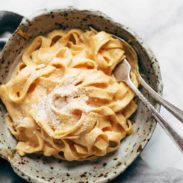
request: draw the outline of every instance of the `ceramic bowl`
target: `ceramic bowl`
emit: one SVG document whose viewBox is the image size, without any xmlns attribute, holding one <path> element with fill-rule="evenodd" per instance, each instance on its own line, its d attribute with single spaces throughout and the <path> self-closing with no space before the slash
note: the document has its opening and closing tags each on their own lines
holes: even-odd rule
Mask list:
<svg viewBox="0 0 183 183">
<path fill-rule="evenodd" d="M 20 157 L 15 151 L 16 140 L 10 133 L 5 122 L 5 118 L 6 110 L 2 103 L 0 103 L 0 153 L 2 157 L 8 160 L 16 173 L 30 182 L 41 183 L 53 182 L 56 183 L 64 182 L 73 183 L 85 182 L 96 183 L 109 181 L 124 171 L 137 157 L 149 140 L 155 128 L 156 124 L 150 113 L 139 100 L 137 113 L 134 116 L 134 124 L 133 122 L 134 133 L 123 140 L 118 151 L 93 161 L 73 162 L 62 161 L 52 158 L 48 158 L 41 156 L 35 155 Z M 41 11 L 28 18 L 24 18 L 19 26 L 7 43 L 4 48 L 0 60 L 0 82 L 2 83 L 6 82 L 8 77 L 15 66 L 15 59 L 20 53 L 23 48 L 36 36 L 41 34 L 45 34 L 55 29 L 79 28 L 84 30 L 92 27 L 98 30 L 102 30 L 116 35 L 124 39 L 134 48 L 138 55 L 140 71 L 149 83 L 157 92 L 161 94 L 162 88 L 162 83 L 159 65 L 151 51 L 144 44 L 138 36 L 127 27 L 114 21 L 105 15 L 98 11 L 78 10 L 71 8 L 48 11 L 48 10 Z M 29 39 L 22 38 L 18 33 L 20 29 L 28 34 Z M 152 101 L 153 105 L 159 110 L 159 106 L 147 95 L 148 100 Z"/>
</svg>

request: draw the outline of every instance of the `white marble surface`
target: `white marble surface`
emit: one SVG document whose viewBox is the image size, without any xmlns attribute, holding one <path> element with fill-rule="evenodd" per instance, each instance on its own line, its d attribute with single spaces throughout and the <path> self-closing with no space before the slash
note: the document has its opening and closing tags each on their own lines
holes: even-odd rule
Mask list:
<svg viewBox="0 0 183 183">
<path fill-rule="evenodd" d="M 42 8 L 62 8 L 68 6 L 73 6 L 82 9 L 95 9 L 100 10 L 107 14 L 116 20 L 130 27 L 141 36 L 146 43 L 150 46 L 160 63 L 164 85 L 164 97 L 179 107 L 183 109 L 183 35 L 183 0 L 137 0 L 139 1 L 131 0 L 96 0 L 98 1 L 90 0 L 31 0 L 27 1 L 23 0 L 0 0 L 0 10 L 8 10 L 16 12 L 26 16 Z M 183 170 L 183 156 L 173 143 L 160 127 L 158 125 L 152 138 L 141 155 L 142 158 L 153 168 L 162 170 L 168 167 L 174 167 Z M 164 110 L 162 108 L 161 113 L 168 119 L 174 121 L 175 119 Z"/>
</svg>

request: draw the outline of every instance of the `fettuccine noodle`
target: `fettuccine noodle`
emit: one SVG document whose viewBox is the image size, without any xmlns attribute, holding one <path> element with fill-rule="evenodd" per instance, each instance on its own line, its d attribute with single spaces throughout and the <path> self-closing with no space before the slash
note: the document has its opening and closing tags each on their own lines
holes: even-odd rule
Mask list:
<svg viewBox="0 0 183 183">
<path fill-rule="evenodd" d="M 132 133 L 132 125 L 129 119 L 136 109 L 136 105 L 134 101 L 134 93 L 122 82 L 117 82 L 112 73 L 117 64 L 127 57 L 132 66 L 137 64 L 129 54 L 134 51 L 127 43 L 119 40 L 104 31 L 98 32 L 92 29 L 84 32 L 76 28 L 71 30 L 56 30 L 50 33 L 46 36 L 38 36 L 24 50 L 15 72 L 7 83 L 0 86 L 0 96 L 8 111 L 7 119 L 7 123 L 11 132 L 18 141 L 16 148 L 17 152 L 22 156 L 26 154 L 37 153 L 71 161 L 91 159 L 101 156 L 118 149 L 121 140 Z M 137 85 L 136 75 L 132 72 L 132 80 Z"/>
</svg>

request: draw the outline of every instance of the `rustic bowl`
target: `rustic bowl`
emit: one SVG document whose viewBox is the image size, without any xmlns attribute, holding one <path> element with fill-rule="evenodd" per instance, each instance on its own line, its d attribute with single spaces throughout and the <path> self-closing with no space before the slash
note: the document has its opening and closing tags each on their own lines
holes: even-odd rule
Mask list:
<svg viewBox="0 0 183 183">
<path fill-rule="evenodd" d="M 15 151 L 16 140 L 10 133 L 5 122 L 5 118 L 6 110 L 2 103 L 0 103 L 0 155 L 9 161 L 15 172 L 22 177 L 31 182 L 40 183 L 53 182 L 57 183 L 64 182 L 74 183 L 85 182 L 105 182 L 109 181 L 124 171 L 137 157 L 149 140 L 155 128 L 156 124 L 150 113 L 143 104 L 139 102 L 138 110 L 134 116 L 134 124 L 133 122 L 134 133 L 123 140 L 122 144 L 117 152 L 108 155 L 95 161 L 72 162 L 62 161 L 52 158 L 46 158 L 42 156 L 35 155 L 20 157 Z M 141 74 L 143 74 L 149 83 L 157 92 L 161 94 L 162 88 L 162 83 L 159 65 L 151 51 L 144 44 L 139 37 L 135 34 L 127 27 L 121 24 L 115 22 L 100 12 L 96 11 L 78 10 L 71 8 L 48 11 L 48 10 L 41 11 L 28 18 L 24 18 L 18 28 L 6 44 L 2 52 L 0 60 L 0 83 L 6 82 L 12 70 L 15 66 L 15 59 L 20 53 L 23 48 L 36 36 L 41 34 L 45 34 L 55 29 L 62 28 L 62 29 L 71 28 L 75 28 L 86 29 L 90 26 L 98 30 L 102 30 L 116 35 L 127 41 L 137 52 L 140 70 Z M 20 29 L 27 33 L 29 40 L 21 36 L 18 33 Z M 159 106 L 147 95 L 148 100 L 152 101 L 153 105 L 159 110 Z"/>
</svg>

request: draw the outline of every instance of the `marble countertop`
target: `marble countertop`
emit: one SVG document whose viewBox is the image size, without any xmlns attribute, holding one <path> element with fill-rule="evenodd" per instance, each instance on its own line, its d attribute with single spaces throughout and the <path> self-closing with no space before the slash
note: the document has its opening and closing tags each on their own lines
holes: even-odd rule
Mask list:
<svg viewBox="0 0 183 183">
<path fill-rule="evenodd" d="M 56 0 L 52 1 L 48 0 L 32 0 L 28 1 L 22 0 L 1 0 L 0 10 L 7 10 L 16 12 L 26 16 L 40 9 L 47 8 L 63 8 L 67 6 L 72 6 L 81 9 L 94 9 L 102 11 L 117 21 L 129 26 L 133 30 L 150 46 L 160 63 L 164 87 L 164 98 L 175 104 L 177 106 L 183 109 L 183 35 L 183 0 L 140 0 L 136 1 L 132 0 L 100 0 L 96 1 L 88 0 Z M 141 158 L 147 162 L 149 166 L 157 170 L 162 170 L 169 167 L 174 167 L 183 170 L 183 155 L 177 148 L 161 128 L 158 124 L 152 138 L 142 153 Z M 162 115 L 172 121 L 176 120 L 166 110 L 162 109 L 161 110 Z"/>
</svg>

